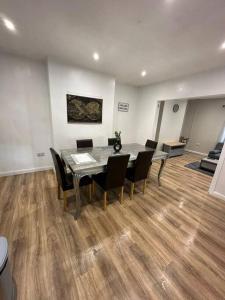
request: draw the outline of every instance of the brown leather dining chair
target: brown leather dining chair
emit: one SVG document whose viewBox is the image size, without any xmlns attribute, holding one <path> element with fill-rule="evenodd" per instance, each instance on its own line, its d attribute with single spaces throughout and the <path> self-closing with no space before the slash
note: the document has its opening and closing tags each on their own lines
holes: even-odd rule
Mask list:
<svg viewBox="0 0 225 300">
<path fill-rule="evenodd" d="M 155 150 L 157 148 L 158 142 L 156 141 L 151 140 L 147 139 L 145 146 L 146 147 L 150 148 Z"/>
<path fill-rule="evenodd" d="M 67 208 L 67 192 L 68 190 L 72 190 L 74 188 L 73 181 L 73 177 L 72 173 L 66 173 L 64 166 L 60 157 L 58 153 L 52 148 L 50 148 L 50 150 L 52 157 L 55 169 L 56 176 L 58 185 L 58 197 L 60 200 L 60 192 L 61 188 L 63 192 L 64 204 L 64 210 L 68 209 Z M 84 176 L 80 181 L 80 187 L 85 186 L 89 186 L 89 196 L 91 202 L 91 189 L 92 179 L 88 176 Z"/>
<path fill-rule="evenodd" d="M 150 148 L 154 150 L 156 150 L 158 143 L 158 142 L 153 140 L 147 139 L 145 146 L 145 147 Z M 148 178 L 150 178 L 150 174 L 152 163 L 152 161 L 149 167 L 148 176 Z"/>
<path fill-rule="evenodd" d="M 81 140 L 76 140 L 77 146 L 77 148 L 93 148 L 93 140 L 91 139 L 83 139 Z"/>
<path fill-rule="evenodd" d="M 120 203 L 122 203 L 123 199 L 123 194 L 125 177 L 128 163 L 130 155 L 128 154 L 126 155 L 122 155 L 110 156 L 107 163 L 106 170 L 104 173 L 97 174 L 92 176 L 93 180 L 104 190 L 103 204 L 103 208 L 105 211 L 107 204 L 107 194 L 109 190 L 116 188 L 120 188 Z"/>
<path fill-rule="evenodd" d="M 134 163 L 134 166 L 130 168 L 127 169 L 126 178 L 131 182 L 130 199 L 134 198 L 133 197 L 134 187 L 136 182 L 143 180 L 144 180 L 143 189 L 143 193 L 145 192 L 146 184 L 146 179 L 148 178 L 148 174 L 154 152 L 154 150 L 149 150 L 151 151 L 145 151 L 139 152 L 137 158 Z"/>
</svg>

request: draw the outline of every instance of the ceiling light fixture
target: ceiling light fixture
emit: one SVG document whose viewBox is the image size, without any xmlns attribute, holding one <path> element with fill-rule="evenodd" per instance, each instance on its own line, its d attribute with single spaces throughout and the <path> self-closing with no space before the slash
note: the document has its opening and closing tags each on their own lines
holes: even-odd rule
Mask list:
<svg viewBox="0 0 225 300">
<path fill-rule="evenodd" d="M 96 52 L 94 52 L 93 55 L 94 60 L 97 61 L 99 60 L 99 54 Z"/>
<path fill-rule="evenodd" d="M 225 50 L 225 42 L 223 42 L 221 46 L 221 49 Z"/>
<path fill-rule="evenodd" d="M 16 29 L 14 24 L 13 23 L 13 22 L 6 18 L 3 18 L 2 20 L 6 28 L 11 31 L 15 31 Z"/>
<path fill-rule="evenodd" d="M 141 73 L 141 76 L 144 77 L 145 77 L 147 73 L 144 69 Z"/>
</svg>

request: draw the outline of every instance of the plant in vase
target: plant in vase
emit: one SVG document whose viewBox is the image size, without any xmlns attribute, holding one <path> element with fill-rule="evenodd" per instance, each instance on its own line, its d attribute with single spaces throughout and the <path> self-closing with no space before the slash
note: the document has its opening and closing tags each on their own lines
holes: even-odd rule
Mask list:
<svg viewBox="0 0 225 300">
<path fill-rule="evenodd" d="M 115 153 L 121 152 L 119 151 L 122 149 L 121 138 L 121 131 L 117 132 L 119 131 L 115 131 L 116 142 L 115 143 L 113 147 L 114 147 Z"/>
</svg>

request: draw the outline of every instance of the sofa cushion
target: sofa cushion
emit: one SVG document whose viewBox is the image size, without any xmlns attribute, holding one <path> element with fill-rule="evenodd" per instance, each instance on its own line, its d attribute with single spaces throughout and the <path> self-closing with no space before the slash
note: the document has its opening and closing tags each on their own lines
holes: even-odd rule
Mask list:
<svg viewBox="0 0 225 300">
<path fill-rule="evenodd" d="M 208 158 L 217 159 L 221 158 L 220 157 L 221 151 L 217 150 L 212 150 L 214 151 L 210 151 L 208 155 Z"/>
</svg>

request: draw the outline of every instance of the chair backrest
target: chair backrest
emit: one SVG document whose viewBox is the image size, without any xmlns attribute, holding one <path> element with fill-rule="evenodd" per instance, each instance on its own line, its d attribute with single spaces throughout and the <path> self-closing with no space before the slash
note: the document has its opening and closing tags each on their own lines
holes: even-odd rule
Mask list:
<svg viewBox="0 0 225 300">
<path fill-rule="evenodd" d="M 116 138 L 108 138 L 108 146 L 113 146 L 115 144 L 116 140 Z"/>
<path fill-rule="evenodd" d="M 108 158 L 107 168 L 106 183 L 106 189 L 109 189 L 118 187 L 122 187 L 124 184 L 125 177 L 128 163 L 130 156 L 129 154 L 125 155 L 121 155 L 111 156 Z"/>
<path fill-rule="evenodd" d="M 218 143 L 217 144 L 215 148 L 215 150 L 221 150 L 222 151 L 224 144 L 225 143 L 220 142 Z"/>
<path fill-rule="evenodd" d="M 152 149 L 156 149 L 158 144 L 158 142 L 157 141 L 149 140 L 149 138 L 146 142 L 145 147 L 151 148 Z"/>
<path fill-rule="evenodd" d="M 91 139 L 84 139 L 82 140 L 77 140 L 76 142 L 77 144 L 77 148 L 92 148 L 93 146 L 93 140 Z"/>
<path fill-rule="evenodd" d="M 139 152 L 136 160 L 134 164 L 134 180 L 136 181 L 143 180 L 147 178 L 149 169 L 152 161 L 153 153 L 154 155 L 154 150 L 149 150 L 151 151 L 145 151 Z"/>
<path fill-rule="evenodd" d="M 64 188 L 66 184 L 66 175 L 64 167 L 61 159 L 58 153 L 52 148 L 50 148 L 50 150 L 52 157 L 55 169 L 57 180 L 58 184 L 64 189 Z"/>
</svg>

